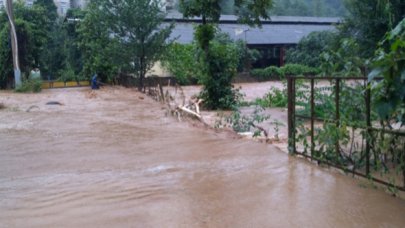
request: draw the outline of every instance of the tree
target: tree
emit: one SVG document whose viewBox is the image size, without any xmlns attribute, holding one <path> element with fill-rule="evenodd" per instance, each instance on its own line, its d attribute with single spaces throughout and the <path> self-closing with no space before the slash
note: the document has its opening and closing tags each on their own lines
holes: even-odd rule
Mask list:
<svg viewBox="0 0 405 228">
<path fill-rule="evenodd" d="M 236 94 L 232 89 L 232 77 L 236 71 L 227 67 L 233 67 L 232 60 L 222 55 L 227 48 L 216 44 L 210 49 L 212 39 L 214 39 L 216 31 L 216 25 L 219 21 L 222 9 L 221 6 L 221 0 L 212 0 L 208 1 L 196 0 L 180 0 L 180 8 L 184 17 L 202 17 L 202 23 L 196 27 L 194 36 L 200 49 L 204 51 L 199 60 L 204 65 L 203 72 L 205 78 L 203 81 L 204 87 L 202 93 L 206 105 L 208 103 L 208 108 L 215 109 L 231 108 L 236 102 L 235 100 Z M 238 16 L 239 22 L 246 23 L 251 25 L 260 24 L 261 18 L 268 19 L 268 11 L 272 4 L 272 0 L 258 0 L 254 1 L 248 0 L 234 0 L 235 12 Z"/>
<path fill-rule="evenodd" d="M 34 6 L 39 6 L 45 9 L 45 15 L 48 20 L 47 22 L 47 26 L 52 25 L 56 21 L 58 17 L 57 12 L 57 8 L 53 0 L 35 0 L 33 6 L 36 7 Z"/>
<path fill-rule="evenodd" d="M 162 26 L 166 14 L 162 12 L 161 0 L 98 0 L 100 9 L 104 13 L 104 17 L 108 24 L 109 30 L 111 35 L 118 39 L 121 46 L 122 55 L 121 56 L 122 60 L 132 63 L 132 71 L 139 79 L 139 89 L 143 90 L 143 82 L 146 74 L 161 57 L 168 45 L 167 41 L 171 33 L 173 26 Z"/>
<path fill-rule="evenodd" d="M 20 67 L 23 73 L 27 74 L 32 68 L 40 65 L 40 57 L 47 39 L 47 29 L 43 26 L 47 20 L 45 16 L 45 9 L 39 6 L 35 6 L 30 8 L 24 6 L 23 2 L 17 2 L 14 6 L 14 13 L 15 23 L 19 47 L 19 53 Z M 11 51 L 10 37 L 8 32 L 9 30 L 6 16 L 4 11 L 0 15 L 0 33 L 2 33 L 0 43 L 1 47 L 0 58 L 0 67 L 1 65 L 0 76 L 2 87 L 10 87 L 10 74 L 13 70 L 13 63 L 9 63 L 12 54 Z"/>
<path fill-rule="evenodd" d="M 118 54 L 122 50 L 118 39 L 110 36 L 110 32 L 109 25 L 104 17 L 104 13 L 98 6 L 98 1 L 92 1 L 88 6 L 84 18 L 79 24 L 77 31 L 79 35 L 79 41 L 78 46 L 82 52 L 83 66 L 81 74 L 85 77 L 89 77 L 93 74 L 97 72 L 102 81 L 108 82 L 112 82 L 114 78 L 121 69 L 131 61 L 124 62 L 120 62 L 121 59 Z"/>
<path fill-rule="evenodd" d="M 319 17 L 324 15 L 324 10 L 325 12 L 324 6 L 324 2 L 321 0 L 313 0 L 313 15 Z"/>
<path fill-rule="evenodd" d="M 176 77 L 176 82 L 182 85 L 196 84 L 201 78 L 201 74 L 200 72 L 201 66 L 197 60 L 196 53 L 196 44 L 185 44 L 173 43 L 169 48 L 164 57 L 163 66 L 168 69 L 171 74 Z"/>
<path fill-rule="evenodd" d="M 41 73 L 47 77 L 52 80 L 58 79 L 63 68 L 64 70 L 66 66 L 66 49 L 65 45 L 66 37 L 66 33 L 61 22 L 57 22 L 54 27 L 49 33 L 49 39 L 41 53 Z"/>
<path fill-rule="evenodd" d="M 311 16 L 312 11 L 311 13 L 310 7 L 311 8 L 309 3 L 305 3 L 304 1 L 300 0 L 277 0 L 279 1 L 275 1 L 275 5 L 273 10 L 272 11 L 275 15 L 292 16 Z"/>
<path fill-rule="evenodd" d="M 234 13 L 234 1 L 232 0 L 222 0 L 224 1 L 220 1 L 221 13 L 227 15 L 233 15 Z"/>
<path fill-rule="evenodd" d="M 323 17 L 327 16 L 328 17 L 333 16 L 340 17 L 346 15 L 346 10 L 343 3 L 344 0 L 274 0 L 274 6 L 271 12 L 273 15 L 288 16 L 319 16 Z"/>
<path fill-rule="evenodd" d="M 58 75 L 54 70 L 58 70 L 58 66 L 63 65 L 58 63 L 62 57 L 64 63 L 64 59 L 61 54 L 64 54 L 64 49 L 63 45 L 59 46 L 60 49 L 56 49 L 55 46 L 60 44 L 61 33 L 60 27 L 57 23 L 58 19 L 57 8 L 53 0 L 35 0 L 31 10 L 41 11 L 41 15 L 30 14 L 34 17 L 28 20 L 34 22 L 35 26 L 39 28 L 38 30 L 42 31 L 44 34 L 36 34 L 36 36 L 40 36 L 42 40 L 42 44 L 38 44 L 40 50 L 36 52 L 37 56 L 37 60 L 35 65 L 41 69 L 42 75 L 46 75 L 50 77 L 50 75 Z"/>
<path fill-rule="evenodd" d="M 9 26 L 0 26 L 0 89 L 10 88 L 13 81 L 13 63 L 11 49 L 11 44 L 9 34 Z M 5 22 L 4 25 L 8 25 Z"/>
<path fill-rule="evenodd" d="M 81 23 L 81 21 L 85 16 L 85 12 L 80 9 L 69 9 L 66 14 L 67 19 L 63 24 L 63 29 L 66 35 L 64 45 L 65 43 L 66 57 L 66 65 L 67 70 L 74 72 L 74 75 L 78 75 L 82 72 L 83 66 L 82 51 L 79 46 L 79 34 L 78 29 Z"/>
<path fill-rule="evenodd" d="M 342 25 L 340 30 L 342 35 L 346 37 L 353 37 L 359 45 L 360 49 L 359 55 L 365 58 L 371 58 L 377 48 L 377 44 L 382 40 L 386 32 L 391 30 L 405 15 L 405 5 L 402 0 L 345 0 L 347 10 L 350 12 L 345 18 L 344 24 Z"/>
<path fill-rule="evenodd" d="M 330 46 L 336 38 L 335 32 L 327 31 L 323 31 L 319 32 L 313 32 L 308 35 L 300 40 L 297 46 L 288 50 L 286 54 L 286 63 L 292 63 L 301 64 L 313 67 L 319 67 L 321 63 L 321 53 L 325 52 L 331 48 Z"/>
<path fill-rule="evenodd" d="M 372 62 L 372 70 L 369 75 L 369 81 L 373 83 L 372 90 L 376 97 L 374 100 L 374 105 L 380 118 L 390 126 L 390 122 L 394 121 L 401 123 L 401 127 L 405 125 L 405 19 L 403 19 L 395 28 L 386 35 L 385 39 L 381 42 L 379 47 Z M 383 79 L 376 81 L 372 80 L 376 77 L 383 77 Z"/>
</svg>

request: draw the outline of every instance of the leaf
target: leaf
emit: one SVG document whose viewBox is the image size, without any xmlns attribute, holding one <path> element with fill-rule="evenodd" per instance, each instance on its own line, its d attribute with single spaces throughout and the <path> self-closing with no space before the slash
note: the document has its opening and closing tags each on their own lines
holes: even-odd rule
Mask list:
<svg viewBox="0 0 405 228">
<path fill-rule="evenodd" d="M 371 82 L 375 78 L 382 75 L 383 69 L 381 68 L 375 68 L 375 69 L 371 71 L 368 75 L 368 81 Z"/>
<path fill-rule="evenodd" d="M 401 73 L 401 80 L 404 81 L 405 81 L 405 68 L 404 68 Z"/>
<path fill-rule="evenodd" d="M 390 32 L 391 37 L 399 36 L 403 31 L 404 29 L 405 31 L 405 20 L 402 20 L 391 32 L 391 34 Z"/>
</svg>

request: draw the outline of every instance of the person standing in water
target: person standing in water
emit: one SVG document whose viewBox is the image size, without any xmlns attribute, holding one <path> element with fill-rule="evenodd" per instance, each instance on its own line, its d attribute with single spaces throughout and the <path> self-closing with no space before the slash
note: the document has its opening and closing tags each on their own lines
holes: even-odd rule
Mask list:
<svg viewBox="0 0 405 228">
<path fill-rule="evenodd" d="M 91 82 L 91 88 L 94 90 L 99 89 L 99 84 L 97 80 L 97 78 L 98 76 L 96 72 L 92 77 Z"/>
</svg>

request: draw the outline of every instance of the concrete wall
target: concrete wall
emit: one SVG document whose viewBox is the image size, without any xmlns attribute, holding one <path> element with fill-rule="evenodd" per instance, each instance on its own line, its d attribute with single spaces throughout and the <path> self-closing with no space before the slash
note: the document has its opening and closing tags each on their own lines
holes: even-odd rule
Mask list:
<svg viewBox="0 0 405 228">
<path fill-rule="evenodd" d="M 171 76 L 169 71 L 162 66 L 161 62 L 157 62 L 152 68 L 146 75 L 146 77 L 154 76 L 165 77 L 169 77 Z"/>
</svg>

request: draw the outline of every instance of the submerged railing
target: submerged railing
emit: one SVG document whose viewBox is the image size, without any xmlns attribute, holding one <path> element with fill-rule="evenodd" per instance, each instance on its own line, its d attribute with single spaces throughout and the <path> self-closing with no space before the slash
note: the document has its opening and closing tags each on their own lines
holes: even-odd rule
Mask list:
<svg viewBox="0 0 405 228">
<path fill-rule="evenodd" d="M 300 155 L 309 159 L 343 170 L 348 173 L 366 178 L 387 186 L 394 191 L 398 190 L 405 191 L 405 133 L 401 128 L 393 129 L 378 120 L 372 109 L 372 96 L 368 80 L 364 77 L 314 77 L 304 76 L 302 77 L 287 77 L 288 105 L 288 144 L 290 153 Z"/>
</svg>

